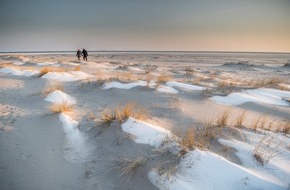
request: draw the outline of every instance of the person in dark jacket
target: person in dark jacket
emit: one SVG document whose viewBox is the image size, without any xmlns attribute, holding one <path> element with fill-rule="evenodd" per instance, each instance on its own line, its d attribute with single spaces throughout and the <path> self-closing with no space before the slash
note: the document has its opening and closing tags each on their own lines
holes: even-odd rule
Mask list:
<svg viewBox="0 0 290 190">
<path fill-rule="evenodd" d="M 82 54 L 80 50 L 78 48 L 76 55 L 78 58 L 79 61 Z"/>
<path fill-rule="evenodd" d="M 86 50 L 84 49 L 82 50 L 83 60 L 87 61 L 87 58 L 88 54 Z"/>
</svg>

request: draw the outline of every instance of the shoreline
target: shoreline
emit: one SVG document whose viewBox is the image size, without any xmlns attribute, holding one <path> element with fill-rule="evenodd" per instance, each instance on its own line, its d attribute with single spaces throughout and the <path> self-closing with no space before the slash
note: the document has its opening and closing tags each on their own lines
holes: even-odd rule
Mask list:
<svg viewBox="0 0 290 190">
<path fill-rule="evenodd" d="M 169 51 L 161 51 L 155 50 L 157 51 L 152 50 L 146 51 L 148 50 L 92 50 L 88 52 L 97 53 L 190 53 L 188 54 L 192 53 L 217 54 L 290 54 L 290 52 L 264 52 L 254 51 L 250 52 L 246 51 Z M 66 50 L 62 51 L 6 51 L 0 52 L 0 54 L 45 54 L 59 54 L 64 53 L 62 54 L 70 53 L 74 53 L 77 51 L 73 51 Z"/>
</svg>

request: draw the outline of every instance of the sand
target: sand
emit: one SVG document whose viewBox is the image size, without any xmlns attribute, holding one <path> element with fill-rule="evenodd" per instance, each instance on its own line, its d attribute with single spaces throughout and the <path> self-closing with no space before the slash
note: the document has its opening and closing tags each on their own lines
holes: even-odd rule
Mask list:
<svg viewBox="0 0 290 190">
<path fill-rule="evenodd" d="M 289 189 L 290 183 L 290 143 L 289 132 L 282 129 L 290 118 L 290 74 L 289 68 L 284 66 L 290 55 L 236 55 L 169 53 L 91 53 L 87 62 L 77 60 L 74 54 L 0 54 L 0 189 L 124 189 L 213 189 L 217 177 L 213 173 L 216 169 L 203 166 L 214 163 L 225 166 L 228 175 L 236 172 L 242 175 L 220 179 L 226 186 L 228 180 L 234 185 L 227 188 L 246 189 L 264 188 L 266 184 L 271 189 Z M 183 134 L 191 127 L 202 128 L 208 123 L 216 127 L 216 122 L 227 110 L 228 120 L 222 131 L 222 135 L 212 138 L 210 147 L 185 149 L 178 142 Z M 250 152 L 269 134 L 276 139 L 283 139 L 283 145 L 279 145 L 279 153 L 263 166 L 254 159 Z M 110 123 L 102 123 L 102 111 L 122 107 L 128 103 L 134 103 L 145 110 L 140 121 L 132 115 L 132 120 L 114 121 Z M 146 159 L 146 163 L 135 171 L 130 178 L 122 176 L 116 161 L 121 158 L 135 159 L 141 157 Z M 50 107 L 54 102 L 72 105 L 72 110 L 61 113 L 52 113 Z M 204 158 L 201 162 L 195 161 L 197 169 L 201 175 L 208 175 L 201 180 L 196 180 L 194 176 L 201 177 L 194 170 L 194 164 L 190 165 L 192 171 L 183 167 L 197 157 Z M 246 113 L 242 126 L 235 127 L 236 120 L 242 112 Z M 48 86 L 53 86 L 55 83 L 63 87 L 57 91 L 44 93 Z M 246 180 L 240 178 L 250 170 L 255 172 Z M 39 74 L 44 67 L 55 68 L 48 73 Z M 172 167 L 177 167 L 169 177 L 164 174 Z M 277 174 L 264 168 L 277 166 Z M 258 121 L 257 128 L 252 129 L 258 118 L 264 118 Z M 241 152 L 250 156 L 243 158 Z M 190 182 L 186 182 L 185 178 L 189 178 Z M 241 180 L 238 185 L 235 180 Z"/>
</svg>

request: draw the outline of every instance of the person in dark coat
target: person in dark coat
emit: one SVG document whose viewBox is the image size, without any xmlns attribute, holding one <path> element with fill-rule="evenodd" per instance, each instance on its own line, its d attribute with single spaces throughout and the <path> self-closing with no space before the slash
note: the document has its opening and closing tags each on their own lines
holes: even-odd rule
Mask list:
<svg viewBox="0 0 290 190">
<path fill-rule="evenodd" d="M 86 50 L 84 49 L 82 50 L 83 60 L 87 61 L 87 58 L 88 54 Z"/>
<path fill-rule="evenodd" d="M 79 61 L 82 54 L 80 50 L 78 48 L 76 55 L 78 58 Z"/>
</svg>

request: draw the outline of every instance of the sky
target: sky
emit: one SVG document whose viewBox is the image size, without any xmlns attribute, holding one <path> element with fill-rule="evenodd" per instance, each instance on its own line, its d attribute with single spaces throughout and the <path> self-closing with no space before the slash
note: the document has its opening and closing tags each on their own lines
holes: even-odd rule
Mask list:
<svg viewBox="0 0 290 190">
<path fill-rule="evenodd" d="M 290 52 L 290 0 L 160 0 L 1 0 L 0 11 L 0 52 L 7 51 L 73 51 L 79 48 L 85 48 L 89 50 L 126 51 L 135 50 L 146 51 L 219 51 L 274 52 Z"/>
</svg>

